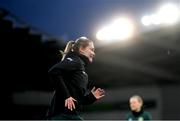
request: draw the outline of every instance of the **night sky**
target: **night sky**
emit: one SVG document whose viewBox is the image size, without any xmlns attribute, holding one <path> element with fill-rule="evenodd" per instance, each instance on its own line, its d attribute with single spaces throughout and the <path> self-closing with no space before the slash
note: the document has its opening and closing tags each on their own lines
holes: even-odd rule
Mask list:
<svg viewBox="0 0 180 121">
<path fill-rule="evenodd" d="M 154 12 L 160 4 L 165 3 L 168 1 L 178 3 L 180 2 L 180 0 L 0 0 L 0 7 L 4 8 L 19 17 L 30 25 L 37 28 L 41 31 L 48 33 L 56 37 L 62 38 L 64 40 L 74 39 L 80 36 L 85 36 L 89 37 L 94 38 L 98 28 L 107 23 L 113 20 L 113 18 L 124 15 L 129 17 L 136 21 L 136 24 L 140 24 L 140 20 L 143 15 Z"/>
</svg>

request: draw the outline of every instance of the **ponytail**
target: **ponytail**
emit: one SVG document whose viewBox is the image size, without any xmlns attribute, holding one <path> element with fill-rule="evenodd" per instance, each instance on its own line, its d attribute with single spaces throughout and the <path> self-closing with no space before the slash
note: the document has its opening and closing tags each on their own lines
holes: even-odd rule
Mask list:
<svg viewBox="0 0 180 121">
<path fill-rule="evenodd" d="M 62 54 L 62 59 L 60 60 L 64 60 L 65 56 L 71 51 L 73 51 L 79 53 L 79 51 L 80 47 L 84 47 L 83 48 L 88 46 L 91 41 L 92 43 L 92 40 L 91 40 L 86 37 L 80 37 L 74 41 L 72 41 L 72 40 L 67 43 L 65 48 L 64 51 L 61 51 L 60 49 L 61 56 Z"/>
<path fill-rule="evenodd" d="M 71 51 L 72 51 L 73 47 L 75 42 L 71 40 L 72 41 L 70 41 L 67 43 L 65 48 L 64 51 L 60 50 L 61 56 L 62 54 L 62 59 L 60 60 L 64 60 L 65 56 Z"/>
</svg>

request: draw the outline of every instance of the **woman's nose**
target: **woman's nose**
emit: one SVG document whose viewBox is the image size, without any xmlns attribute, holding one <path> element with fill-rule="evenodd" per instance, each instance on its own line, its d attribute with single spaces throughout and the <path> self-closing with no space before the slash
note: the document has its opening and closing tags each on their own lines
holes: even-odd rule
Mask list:
<svg viewBox="0 0 180 121">
<path fill-rule="evenodd" d="M 95 56 L 95 52 L 93 52 L 93 56 Z"/>
</svg>

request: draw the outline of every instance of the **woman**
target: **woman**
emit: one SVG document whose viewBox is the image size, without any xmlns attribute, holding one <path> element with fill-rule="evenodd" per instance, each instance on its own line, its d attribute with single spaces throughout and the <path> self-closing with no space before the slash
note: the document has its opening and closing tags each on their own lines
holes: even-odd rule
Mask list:
<svg viewBox="0 0 180 121">
<path fill-rule="evenodd" d="M 127 115 L 127 120 L 130 121 L 140 121 L 151 120 L 151 116 L 150 113 L 144 111 L 143 108 L 143 101 L 141 97 L 137 95 L 135 95 L 131 97 L 129 101 L 130 105 L 131 112 Z"/>
<path fill-rule="evenodd" d="M 60 119 L 75 120 L 73 119 L 81 120 L 82 118 L 80 115 L 80 113 L 82 105 L 85 105 L 90 104 L 103 97 L 104 95 L 104 90 L 100 88 L 95 89 L 97 88 L 94 87 L 89 93 L 87 87 L 88 83 L 88 76 L 86 72 L 85 71 L 85 67 L 92 62 L 95 55 L 93 41 L 85 37 L 81 37 L 74 41 L 69 41 L 66 46 L 65 50 L 61 53 L 63 54 L 61 62 L 58 63 L 51 68 L 48 73 L 50 78 L 56 85 L 53 98 L 51 104 L 48 114 L 49 119 Z"/>
</svg>

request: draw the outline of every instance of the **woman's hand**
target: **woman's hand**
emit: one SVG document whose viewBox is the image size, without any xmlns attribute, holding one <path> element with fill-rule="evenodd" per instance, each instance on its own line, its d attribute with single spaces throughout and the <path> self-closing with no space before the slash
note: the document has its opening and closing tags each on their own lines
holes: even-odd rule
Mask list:
<svg viewBox="0 0 180 121">
<path fill-rule="evenodd" d="M 99 88 L 96 89 L 94 86 L 93 89 L 91 91 L 93 95 L 94 95 L 96 99 L 99 99 L 105 96 L 105 91 L 103 89 Z"/>
<path fill-rule="evenodd" d="M 69 110 L 73 111 L 72 110 L 76 108 L 75 105 L 74 101 L 77 101 L 72 97 L 70 97 L 66 99 L 65 102 L 65 108 L 66 106 Z"/>
</svg>

